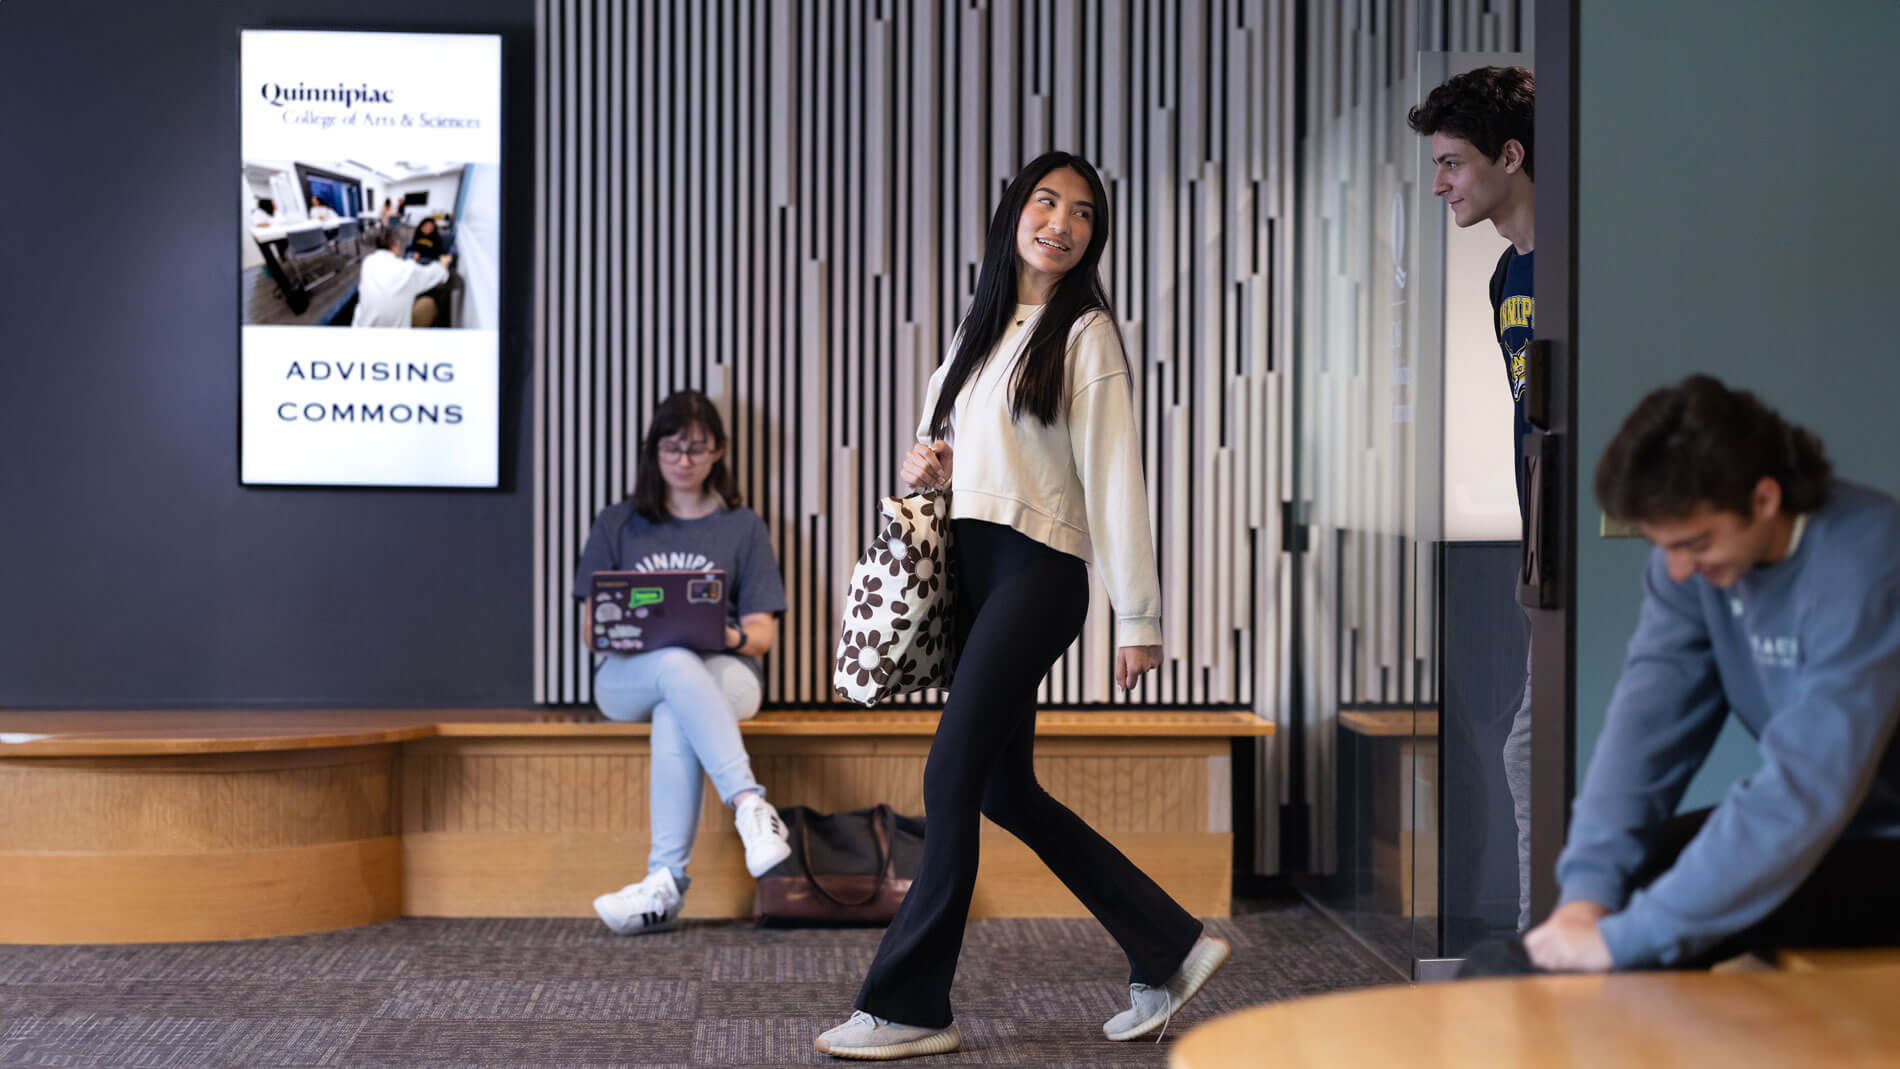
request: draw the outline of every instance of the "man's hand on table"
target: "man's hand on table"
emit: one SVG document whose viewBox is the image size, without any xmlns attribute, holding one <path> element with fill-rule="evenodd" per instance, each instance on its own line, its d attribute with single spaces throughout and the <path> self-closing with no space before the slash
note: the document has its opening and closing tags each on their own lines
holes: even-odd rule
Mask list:
<svg viewBox="0 0 1900 1069">
<path fill-rule="evenodd" d="M 1525 935 L 1524 946 L 1533 964 L 1542 969 L 1556 971 L 1609 971 L 1613 966 L 1611 956 L 1597 923 L 1612 912 L 1599 904 L 1585 901 L 1572 901 L 1557 908 L 1548 919 Z"/>
</svg>

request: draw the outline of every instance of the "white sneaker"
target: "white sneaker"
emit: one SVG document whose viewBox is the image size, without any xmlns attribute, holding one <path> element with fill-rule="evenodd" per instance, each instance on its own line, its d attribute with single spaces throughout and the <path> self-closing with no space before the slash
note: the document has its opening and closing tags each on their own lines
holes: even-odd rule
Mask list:
<svg viewBox="0 0 1900 1069">
<path fill-rule="evenodd" d="M 683 896 L 669 870 L 662 868 L 649 873 L 643 880 L 626 886 L 617 891 L 598 896 L 593 902 L 594 909 L 606 925 L 617 934 L 626 935 L 660 931 L 673 926 L 679 915 L 683 902 Z"/>
<path fill-rule="evenodd" d="M 1134 1039 L 1166 1026 L 1172 1015 L 1195 996 L 1224 963 L 1230 952 L 1228 944 L 1217 938 L 1202 936 L 1191 949 L 1183 963 L 1164 985 L 1130 984 L 1131 1008 L 1116 1015 L 1103 1025 L 1107 1039 L 1118 1041 Z"/>
<path fill-rule="evenodd" d="M 960 1036 L 953 1023 L 942 1030 L 898 1024 L 860 1010 L 854 1012 L 846 1022 L 823 1033 L 814 1041 L 815 1049 L 835 1057 L 865 1060 L 890 1060 L 957 1051 L 960 1047 Z"/>
<path fill-rule="evenodd" d="M 752 877 L 759 878 L 791 855 L 787 831 L 775 807 L 754 793 L 737 804 L 734 822 L 745 848 L 746 866 Z"/>
</svg>

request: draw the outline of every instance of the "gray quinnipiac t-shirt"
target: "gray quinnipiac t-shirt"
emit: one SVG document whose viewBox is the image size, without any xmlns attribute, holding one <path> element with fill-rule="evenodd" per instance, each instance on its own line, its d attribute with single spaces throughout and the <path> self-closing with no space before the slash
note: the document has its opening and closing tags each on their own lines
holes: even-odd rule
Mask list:
<svg viewBox="0 0 1900 1069">
<path fill-rule="evenodd" d="M 757 514 L 746 508 L 724 509 L 696 519 L 671 518 L 657 525 L 639 514 L 628 499 L 604 509 L 595 520 L 578 563 L 572 593 L 577 600 L 590 597 L 592 576 L 597 571 L 723 570 L 727 577 L 727 617 L 732 627 L 745 615 L 783 612 L 787 607 L 783 583 L 764 523 Z M 754 657 L 743 658 L 762 676 L 762 668 Z"/>
</svg>

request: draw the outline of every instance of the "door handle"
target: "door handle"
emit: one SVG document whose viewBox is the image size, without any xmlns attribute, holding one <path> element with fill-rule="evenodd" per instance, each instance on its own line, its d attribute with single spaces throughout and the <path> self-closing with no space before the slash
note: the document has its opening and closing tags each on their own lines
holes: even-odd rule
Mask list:
<svg viewBox="0 0 1900 1069">
<path fill-rule="evenodd" d="M 1521 559 L 1516 598 L 1520 605 L 1532 609 L 1558 609 L 1557 550 L 1559 543 L 1557 527 L 1558 495 L 1561 485 L 1559 462 L 1560 434 L 1534 428 L 1525 437 L 1520 458 L 1526 491 L 1526 499 L 1522 515 Z"/>
</svg>

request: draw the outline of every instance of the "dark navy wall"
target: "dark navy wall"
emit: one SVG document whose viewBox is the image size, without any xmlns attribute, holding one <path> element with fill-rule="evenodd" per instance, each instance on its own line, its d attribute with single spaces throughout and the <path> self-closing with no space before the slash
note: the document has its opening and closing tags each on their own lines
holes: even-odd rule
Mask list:
<svg viewBox="0 0 1900 1069">
<path fill-rule="evenodd" d="M 532 189 L 532 0 L 327 0 L 323 5 L 170 0 L 157 3 L 0 3 L 0 356 L 0 707 L 141 707 L 293 704 L 368 706 L 509 705 L 531 698 L 531 530 L 527 379 Z M 237 29 L 241 26 L 479 30 L 507 35 L 508 73 L 503 362 L 502 490 L 475 492 L 245 489 L 239 485 L 237 456 L 239 235 L 232 204 L 239 185 Z"/>
</svg>

